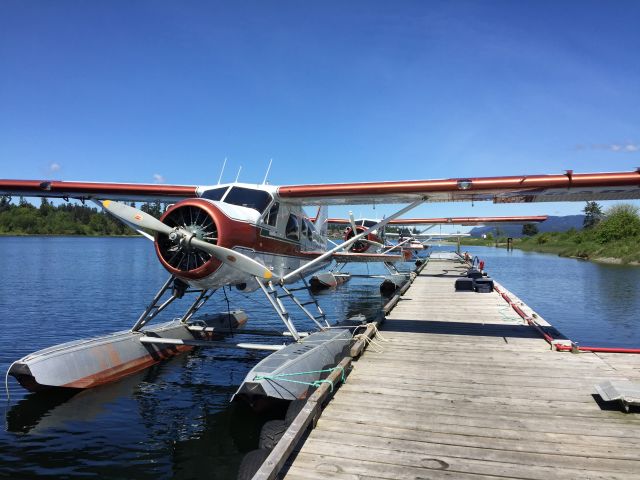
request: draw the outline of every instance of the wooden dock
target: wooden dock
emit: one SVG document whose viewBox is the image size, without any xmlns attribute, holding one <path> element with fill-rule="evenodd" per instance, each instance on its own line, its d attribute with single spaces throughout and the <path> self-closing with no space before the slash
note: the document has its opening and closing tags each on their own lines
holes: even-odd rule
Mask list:
<svg viewBox="0 0 640 480">
<path fill-rule="evenodd" d="M 353 366 L 353 371 L 324 410 L 318 424 L 295 450 L 281 474 L 285 479 L 467 479 L 490 478 L 549 479 L 640 479 L 640 414 L 625 414 L 615 405 L 599 405 L 593 385 L 609 379 L 640 379 L 640 356 L 634 355 L 555 352 L 497 293 L 455 292 L 453 284 L 465 267 L 453 259 L 431 259 L 383 324 L 381 349 L 372 344 Z"/>
</svg>

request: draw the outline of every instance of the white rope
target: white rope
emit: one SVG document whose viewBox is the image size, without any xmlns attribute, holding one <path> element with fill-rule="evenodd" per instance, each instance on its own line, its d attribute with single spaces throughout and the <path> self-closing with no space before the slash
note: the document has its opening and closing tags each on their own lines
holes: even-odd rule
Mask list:
<svg viewBox="0 0 640 480">
<path fill-rule="evenodd" d="M 5 390 L 7 398 L 7 402 L 10 402 L 10 394 L 9 390 L 8 381 L 9 372 L 11 369 L 18 361 L 14 361 L 9 367 L 5 375 Z"/>
<path fill-rule="evenodd" d="M 384 342 L 388 342 L 389 340 L 383 337 L 380 331 L 375 323 L 371 323 L 367 325 L 372 325 L 374 333 L 373 338 L 377 338 L 381 341 Z"/>
<path fill-rule="evenodd" d="M 368 347 L 371 347 L 376 353 L 380 353 L 384 352 L 384 348 L 377 342 L 374 339 L 370 338 L 365 334 L 359 334 L 354 336 L 355 339 L 363 339 Z"/>
</svg>

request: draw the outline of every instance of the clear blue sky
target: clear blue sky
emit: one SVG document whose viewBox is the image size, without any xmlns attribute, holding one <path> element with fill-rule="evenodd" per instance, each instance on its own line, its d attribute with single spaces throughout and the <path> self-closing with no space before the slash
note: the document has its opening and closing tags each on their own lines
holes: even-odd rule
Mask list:
<svg viewBox="0 0 640 480">
<path fill-rule="evenodd" d="M 241 181 L 261 181 L 269 159 L 275 159 L 269 180 L 275 184 L 434 178 L 543 173 L 630 170 L 640 165 L 640 1 L 403 1 L 229 2 L 197 1 L 48 1 L 1 0 L 0 13 L 0 177 L 78 180 L 215 184 L 223 158 L 228 157 L 226 181 L 242 166 Z M 424 215 L 577 214 L 583 204 L 481 205 L 428 205 L 415 213 Z M 379 215 L 391 209 L 354 207 L 355 214 Z"/>
</svg>

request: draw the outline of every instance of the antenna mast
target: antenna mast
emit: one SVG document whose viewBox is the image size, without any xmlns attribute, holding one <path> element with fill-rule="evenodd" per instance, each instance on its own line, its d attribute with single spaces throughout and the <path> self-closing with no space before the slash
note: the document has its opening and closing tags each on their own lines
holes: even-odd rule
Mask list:
<svg viewBox="0 0 640 480">
<path fill-rule="evenodd" d="M 222 176 L 226 165 L 227 159 L 225 156 L 223 163 L 223 166 L 222 166 L 218 181 L 218 184 L 222 183 L 221 182 Z"/>
<path fill-rule="evenodd" d="M 241 170 L 242 170 L 242 166 L 240 166 L 235 180 L 236 184 L 238 182 Z"/>
<path fill-rule="evenodd" d="M 266 184 L 268 176 L 272 163 L 272 158 L 270 158 L 268 167 L 266 171 L 265 176 L 262 183 L 263 185 Z"/>
</svg>

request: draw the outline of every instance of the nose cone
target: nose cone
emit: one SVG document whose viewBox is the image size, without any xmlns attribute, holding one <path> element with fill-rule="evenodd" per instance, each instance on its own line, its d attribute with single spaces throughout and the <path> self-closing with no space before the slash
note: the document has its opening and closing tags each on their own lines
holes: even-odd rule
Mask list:
<svg viewBox="0 0 640 480">
<path fill-rule="evenodd" d="M 187 199 L 172 205 L 162 216 L 160 220 L 172 228 L 176 227 L 187 231 L 193 234 L 195 238 L 217 245 L 222 244 L 224 229 L 219 217 L 223 216 L 218 207 L 209 201 L 202 199 Z M 192 248 L 185 239 L 174 239 L 169 235 L 157 233 L 155 243 L 155 249 L 159 259 L 165 269 L 175 276 L 187 279 L 197 280 L 207 277 L 216 271 L 222 265 L 219 261 L 206 252 Z"/>
</svg>

